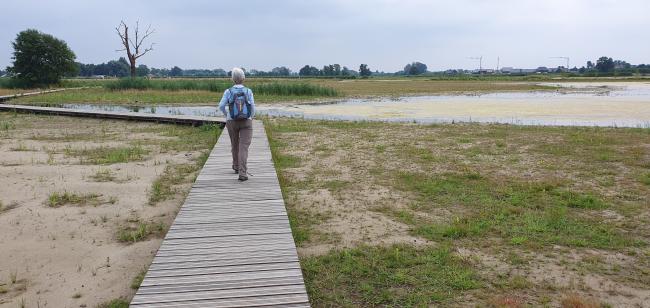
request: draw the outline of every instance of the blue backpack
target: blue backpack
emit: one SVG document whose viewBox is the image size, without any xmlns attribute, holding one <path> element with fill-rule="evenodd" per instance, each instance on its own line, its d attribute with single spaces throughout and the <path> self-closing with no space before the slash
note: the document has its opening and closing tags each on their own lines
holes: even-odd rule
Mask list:
<svg viewBox="0 0 650 308">
<path fill-rule="evenodd" d="M 241 88 L 233 87 L 229 89 L 230 95 L 228 102 L 229 110 L 231 119 L 236 120 L 245 120 L 251 117 L 251 105 L 247 97 L 248 88 L 244 87 Z"/>
</svg>

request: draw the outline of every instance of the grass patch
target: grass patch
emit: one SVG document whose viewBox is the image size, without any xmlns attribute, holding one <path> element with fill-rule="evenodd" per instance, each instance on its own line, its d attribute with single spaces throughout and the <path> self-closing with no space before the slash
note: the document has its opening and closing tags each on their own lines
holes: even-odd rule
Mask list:
<svg viewBox="0 0 650 308">
<path fill-rule="evenodd" d="M 273 141 L 271 145 L 272 156 L 273 158 L 274 164 L 278 169 L 296 168 L 300 166 L 300 161 L 301 161 L 300 157 L 295 156 L 281 153 L 280 150 L 284 144 L 277 142 Z"/>
<path fill-rule="evenodd" d="M 16 146 L 11 148 L 10 150 L 13 151 L 36 151 L 35 149 L 29 148 L 23 143 L 21 142 Z"/>
<path fill-rule="evenodd" d="M 116 177 L 114 172 L 110 169 L 98 169 L 94 174 L 90 176 L 91 179 L 96 182 L 111 182 L 116 180 Z"/>
<path fill-rule="evenodd" d="M 165 126 L 143 129 L 142 132 L 154 132 L 166 137 L 174 137 L 164 140 L 152 140 L 149 142 L 151 145 L 160 146 L 161 152 L 201 151 L 207 148 L 211 149 L 214 145 L 221 132 L 221 128 L 217 125 L 203 125 L 197 128 L 193 127 L 174 125 L 163 125 Z"/>
<path fill-rule="evenodd" d="M 449 248 L 417 248 L 406 245 L 396 245 L 388 247 L 372 247 L 364 246 L 353 249 L 332 252 L 323 256 L 304 258 L 301 263 L 312 306 L 387 306 L 398 307 L 427 306 L 447 300 L 463 291 L 481 287 L 481 281 L 472 267 L 453 254 Z"/>
<path fill-rule="evenodd" d="M 139 288 L 143 281 L 147 272 L 147 270 L 148 269 L 144 268 L 132 279 L 131 286 L 130 284 L 131 289 L 137 290 Z"/>
<path fill-rule="evenodd" d="M 168 200 L 176 194 L 174 186 L 183 183 L 188 176 L 189 175 L 199 170 L 202 165 L 196 164 L 184 164 L 170 165 L 166 167 L 162 175 L 153 182 L 149 195 L 149 204 L 154 205 L 162 201 Z"/>
<path fill-rule="evenodd" d="M 98 205 L 104 202 L 101 198 L 102 195 L 93 193 L 81 194 L 64 191 L 65 192 L 55 192 L 49 195 L 46 203 L 50 207 L 56 208 L 67 204 L 78 205 L 78 206 L 90 204 L 91 205 Z"/>
<path fill-rule="evenodd" d="M 0 120 L 0 130 L 5 131 L 7 131 L 12 130 L 16 128 L 15 122 L 11 120 Z"/>
<path fill-rule="evenodd" d="M 129 306 L 129 302 L 122 298 L 118 298 L 120 299 L 115 299 L 98 305 L 98 308 L 128 308 Z"/>
<path fill-rule="evenodd" d="M 139 223 L 133 225 L 125 226 L 119 229 L 117 234 L 117 238 L 119 242 L 128 243 L 133 243 L 146 240 L 151 236 L 158 235 L 163 235 L 166 229 L 165 224 L 161 222 L 157 223 L 149 222 L 138 222 Z"/>
<path fill-rule="evenodd" d="M 15 208 L 18 207 L 19 204 L 16 202 L 15 201 L 10 203 L 7 205 L 5 205 L 1 200 L 0 202 L 0 213 L 6 212 Z"/>
<path fill-rule="evenodd" d="M 646 185 L 650 186 L 650 172 L 646 173 L 645 173 L 639 177 L 639 182 L 645 185 Z"/>
<path fill-rule="evenodd" d="M 346 188 L 352 184 L 348 181 L 336 180 L 330 180 L 332 181 L 328 181 L 323 184 L 323 188 L 327 189 L 331 192 L 338 192 Z"/>
<path fill-rule="evenodd" d="M 66 149 L 66 155 L 80 158 L 82 164 L 108 164 L 125 163 L 133 161 L 140 161 L 144 159 L 145 155 L 149 153 L 149 151 L 138 145 L 123 147 L 106 147 L 102 146 L 97 148 L 87 149 Z"/>
<path fill-rule="evenodd" d="M 217 80 L 203 79 L 182 79 L 156 80 L 140 78 L 124 78 L 118 80 L 105 83 L 104 88 L 112 90 L 129 90 L 134 89 L 143 90 L 147 90 L 151 89 L 156 90 L 176 91 L 185 90 L 198 90 L 222 93 L 227 89 L 233 86 L 231 81 L 222 79 Z M 275 82 L 263 83 L 252 81 L 250 87 L 256 95 L 298 96 L 339 96 L 338 92 L 332 88 L 308 83 L 282 82 Z"/>
<path fill-rule="evenodd" d="M 585 247 L 613 249 L 642 245 L 646 242 L 622 234 L 612 225 L 580 215 L 580 211 L 606 208 L 607 204 L 599 198 L 591 194 L 579 193 L 560 188 L 558 183 L 538 182 L 496 182 L 476 174 L 448 174 L 444 176 L 430 178 L 418 174 L 402 173 L 400 186 L 405 190 L 417 192 L 420 196 L 419 210 L 428 210 L 455 204 L 464 206 L 467 211 L 447 223 L 429 223 L 422 221 L 414 221 L 414 234 L 433 240 L 457 239 L 483 237 L 493 235 L 510 239 L 510 244 L 519 245 L 528 243 L 542 247 L 554 244 L 576 247 Z"/>
<path fill-rule="evenodd" d="M 298 246 L 314 241 L 320 242 L 325 241 L 333 241 L 334 239 L 332 234 L 328 234 L 318 231 L 313 227 L 330 218 L 326 214 L 315 213 L 289 206 L 287 208 L 287 212 L 293 237 L 295 242 Z"/>
</svg>

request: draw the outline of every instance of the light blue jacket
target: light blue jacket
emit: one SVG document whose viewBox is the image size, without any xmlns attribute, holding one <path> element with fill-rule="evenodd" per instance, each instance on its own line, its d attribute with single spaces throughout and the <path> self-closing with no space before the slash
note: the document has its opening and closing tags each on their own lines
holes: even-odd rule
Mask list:
<svg viewBox="0 0 650 308">
<path fill-rule="evenodd" d="M 220 102 L 218 107 L 221 112 L 225 115 L 227 121 L 228 120 L 233 120 L 231 119 L 229 110 L 227 110 L 228 102 L 229 99 L 231 94 L 230 93 L 230 89 L 226 89 L 228 90 L 225 90 L 222 98 Z M 253 94 L 252 90 L 248 89 L 246 93 L 249 104 L 250 102 L 251 108 L 251 117 L 248 119 L 252 119 L 255 113 L 255 107 Z M 234 87 L 238 88 L 242 88 L 245 86 L 239 84 L 234 86 Z"/>
</svg>

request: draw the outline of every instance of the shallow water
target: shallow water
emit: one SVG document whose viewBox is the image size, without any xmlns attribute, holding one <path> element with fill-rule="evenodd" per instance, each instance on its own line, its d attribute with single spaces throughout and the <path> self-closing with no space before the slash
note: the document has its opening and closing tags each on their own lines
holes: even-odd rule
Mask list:
<svg viewBox="0 0 650 308">
<path fill-rule="evenodd" d="M 570 89 L 551 92 L 503 92 L 475 95 L 449 95 L 404 97 L 395 99 L 351 99 L 328 104 L 314 104 L 258 106 L 258 113 L 274 116 L 304 117 L 310 119 L 401 121 L 429 123 L 462 122 L 502 123 L 530 125 L 606 126 L 633 127 L 650 127 L 650 83 L 634 82 L 578 83 L 546 84 Z M 67 104 L 63 107 L 92 110 L 128 111 L 164 114 L 180 114 L 210 116 L 218 115 L 216 106 L 162 106 L 138 108 L 102 105 Z"/>
</svg>

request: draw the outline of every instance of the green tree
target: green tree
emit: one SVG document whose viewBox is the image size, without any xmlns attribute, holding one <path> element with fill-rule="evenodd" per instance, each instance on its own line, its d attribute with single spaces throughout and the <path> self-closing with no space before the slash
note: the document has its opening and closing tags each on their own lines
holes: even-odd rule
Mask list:
<svg viewBox="0 0 650 308">
<path fill-rule="evenodd" d="M 601 73 L 610 73 L 614 71 L 615 65 L 615 64 L 612 58 L 603 56 L 598 59 L 595 66 L 597 70 Z"/>
<path fill-rule="evenodd" d="M 427 65 L 420 62 L 414 62 L 406 65 L 403 70 L 404 74 L 409 75 L 417 75 L 421 74 L 426 73 L 427 69 Z"/>
<path fill-rule="evenodd" d="M 75 62 L 76 57 L 65 42 L 51 35 L 40 32 L 34 29 L 29 29 L 19 33 L 12 44 L 14 49 L 13 56 L 13 66 L 7 68 L 8 71 L 19 86 L 25 87 L 44 86 L 58 83 L 64 75 L 69 74 L 69 75 L 76 74 L 79 68 Z"/>
<path fill-rule="evenodd" d="M 305 65 L 304 67 L 300 69 L 299 74 L 301 76 L 316 76 L 320 74 L 320 70 L 317 68 L 309 65 Z"/>
<path fill-rule="evenodd" d="M 181 76 L 183 75 L 183 71 L 180 67 L 176 66 L 175 66 L 170 70 L 170 74 L 168 75 L 175 77 Z"/>
<path fill-rule="evenodd" d="M 365 77 L 367 77 L 371 75 L 372 73 L 370 69 L 369 69 L 367 64 L 361 64 L 359 70 L 359 72 L 360 76 Z"/>
<path fill-rule="evenodd" d="M 278 76 L 288 76 L 291 74 L 291 70 L 288 68 L 283 66 L 281 67 L 276 67 L 271 70 L 271 75 Z"/>
<path fill-rule="evenodd" d="M 139 77 L 146 77 L 150 72 L 150 70 L 146 65 L 142 64 L 138 66 L 136 70 L 138 78 Z"/>
</svg>

